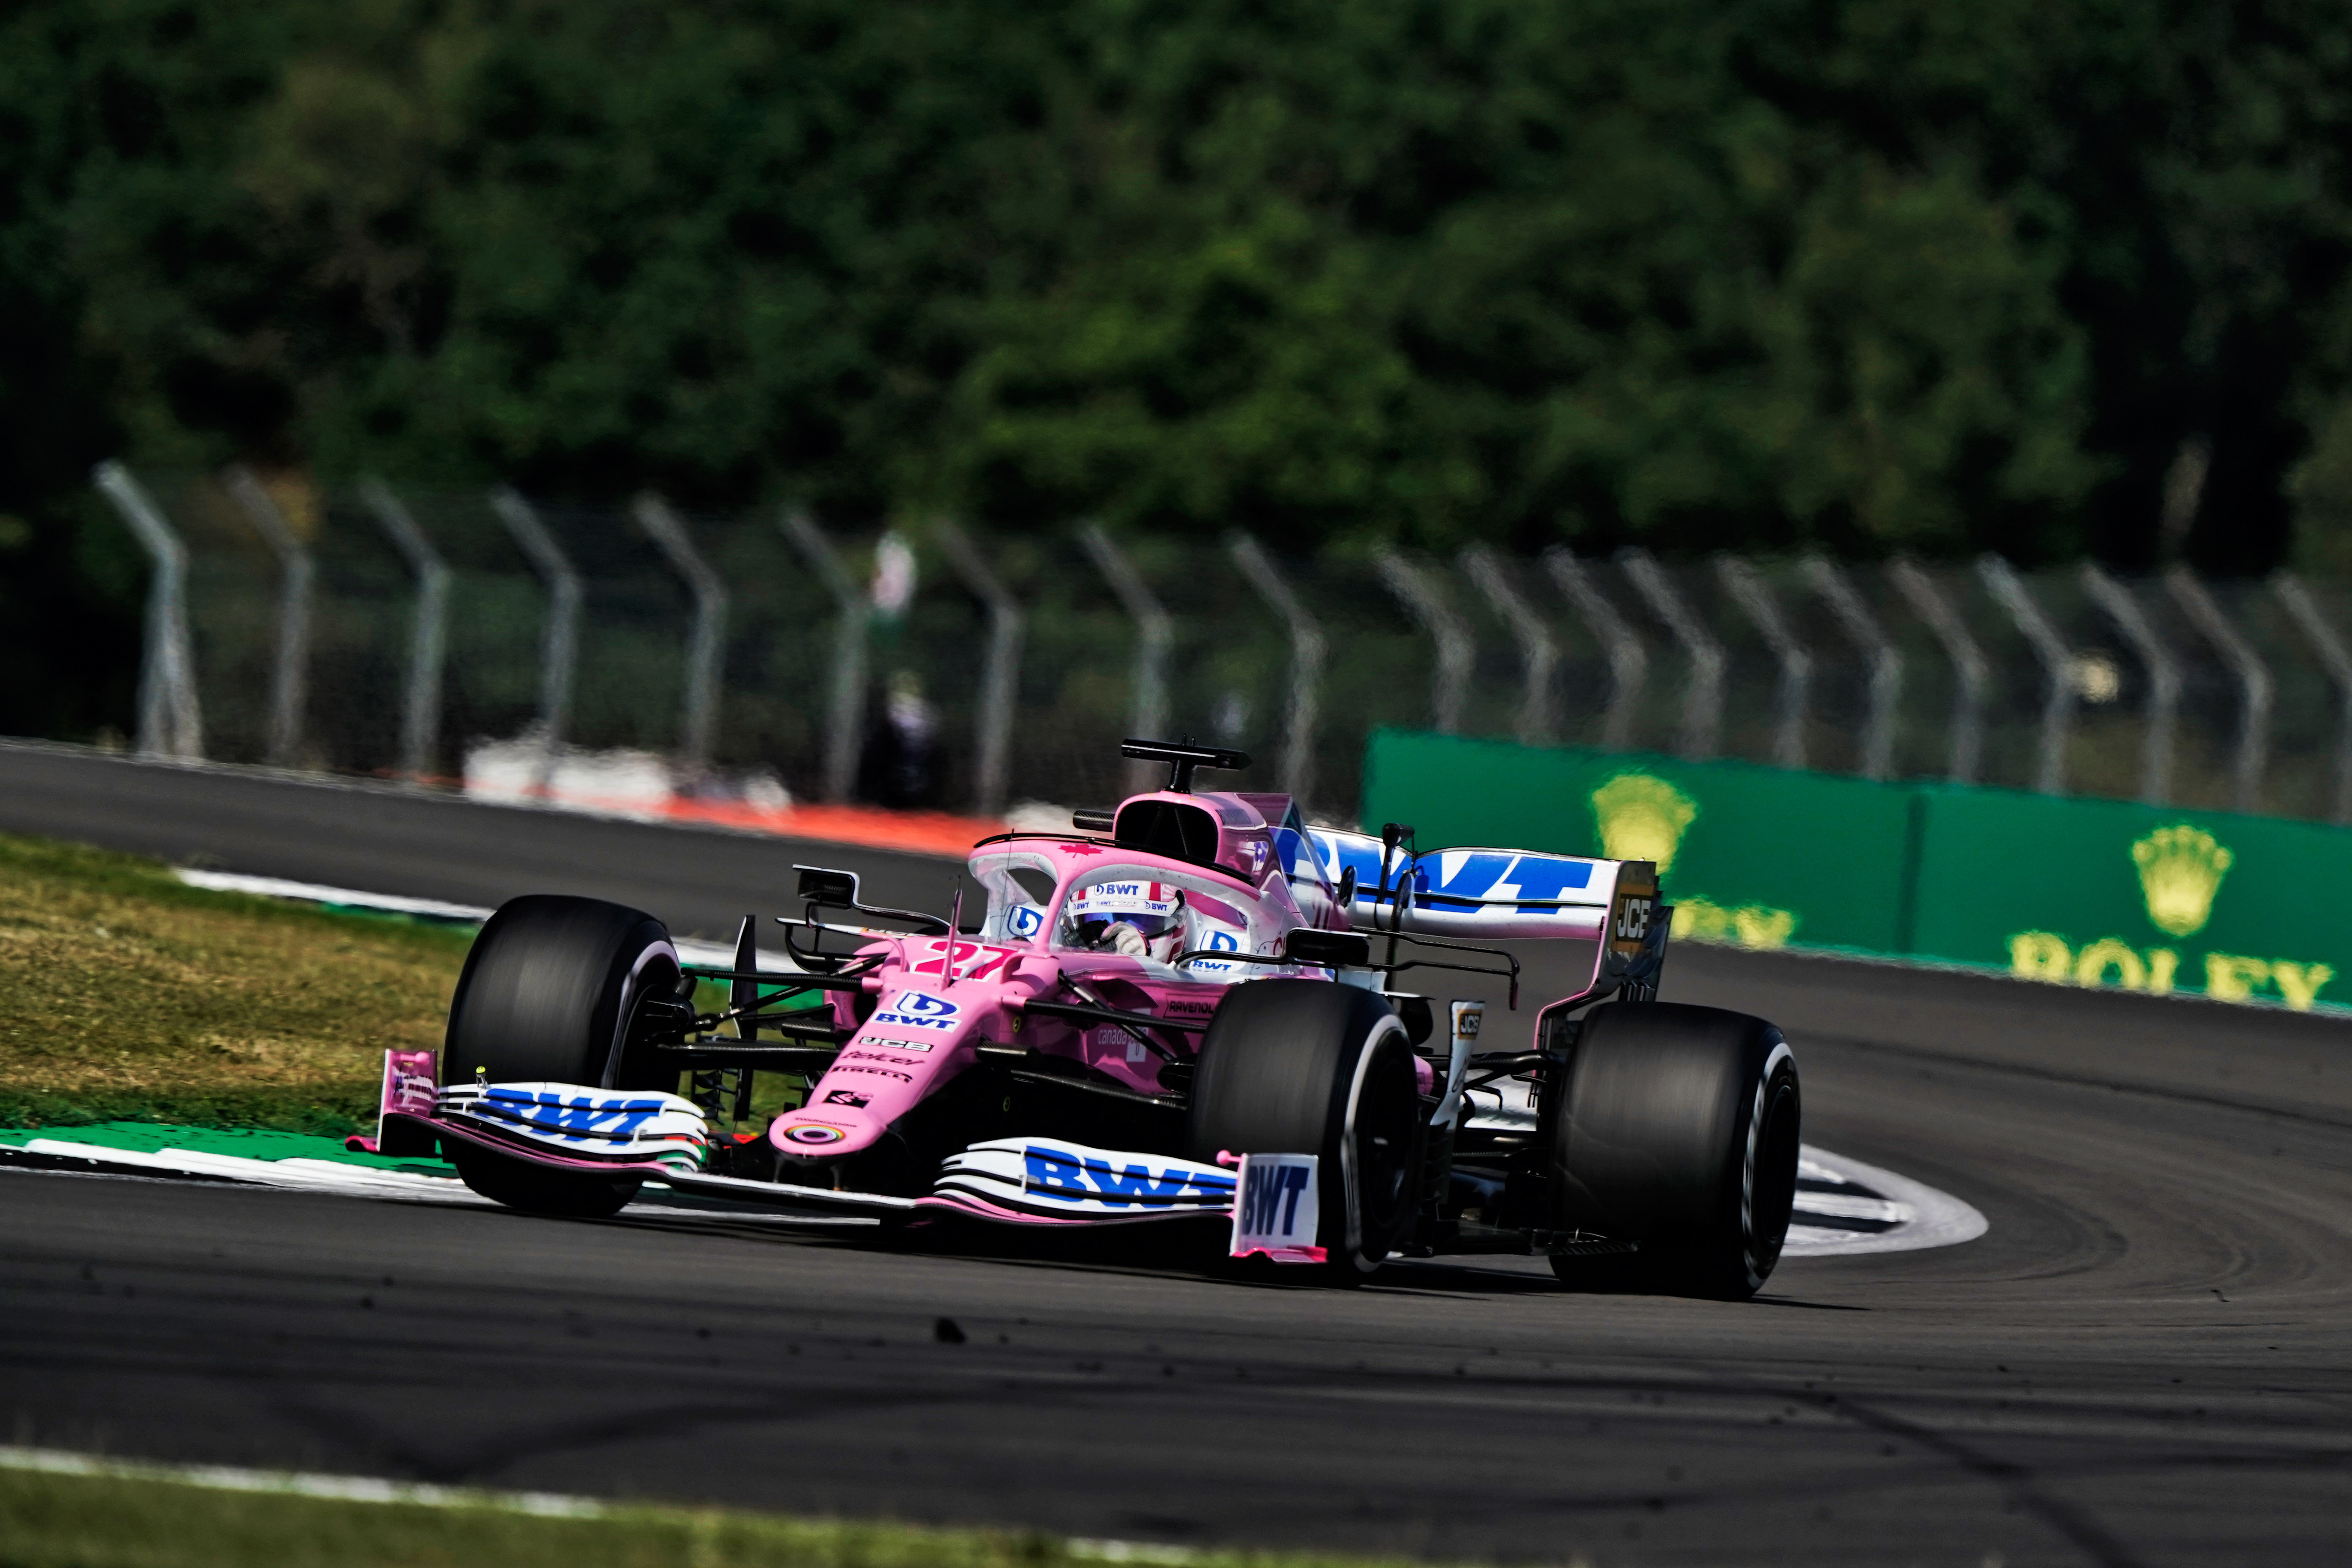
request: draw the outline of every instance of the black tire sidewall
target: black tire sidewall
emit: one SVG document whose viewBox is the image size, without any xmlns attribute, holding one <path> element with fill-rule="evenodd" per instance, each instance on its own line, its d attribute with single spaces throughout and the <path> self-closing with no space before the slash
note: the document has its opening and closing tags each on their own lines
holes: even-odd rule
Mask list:
<svg viewBox="0 0 2352 1568">
<path fill-rule="evenodd" d="M 675 947 L 663 923 L 643 911 L 599 900 L 533 894 L 511 900 L 498 910 L 475 940 L 453 995 L 442 1058 L 442 1082 L 467 1081 L 480 1068 L 489 1081 L 551 1081 L 614 1089 L 667 1089 L 677 1077 L 630 1047 L 629 1027 L 637 1003 L 651 988 L 677 986 L 681 973 Z"/>
<path fill-rule="evenodd" d="M 1316 1152 L 1320 1172 L 1318 1243 L 1326 1249 L 1330 1277 L 1352 1281 L 1376 1269 L 1409 1227 L 1422 1145 L 1418 1115 L 1407 1115 L 1391 1132 L 1395 1159 L 1404 1163 L 1398 1212 L 1369 1235 L 1361 1173 L 1371 1163 L 1363 1152 L 1376 1131 L 1361 1121 L 1365 1105 L 1390 1105 L 1399 1098 L 1382 1075 L 1402 1075 L 1403 1105 L 1416 1109 L 1410 1042 L 1396 1013 L 1376 993 L 1328 982 L 1274 979 L 1239 984 L 1228 992 L 1202 1042 L 1188 1133 L 1190 1156 L 1205 1163 L 1223 1153 Z"/>
<path fill-rule="evenodd" d="M 1640 1243 L 1648 1271 L 1671 1287 L 1703 1295 L 1745 1297 L 1759 1289 L 1780 1258 L 1792 1205 L 1801 1103 L 1794 1057 L 1778 1029 L 1761 1019 L 1719 1009 L 1656 1003 L 1615 1003 L 1594 1010 L 1585 1021 L 1549 1131 L 1549 1165 L 1555 1225 L 1564 1230 L 1587 1230 Z"/>
</svg>

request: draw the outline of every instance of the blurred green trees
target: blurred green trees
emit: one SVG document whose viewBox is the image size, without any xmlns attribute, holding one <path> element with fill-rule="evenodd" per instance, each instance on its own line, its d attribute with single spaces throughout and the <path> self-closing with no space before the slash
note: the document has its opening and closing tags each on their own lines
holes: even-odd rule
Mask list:
<svg viewBox="0 0 2352 1568">
<path fill-rule="evenodd" d="M 79 571 L 77 594 L 0 604 L 1 634 L 119 603 L 127 583 L 68 530 L 89 461 L 249 461 L 608 498 L 650 483 L 695 506 L 798 495 L 843 518 L 944 507 L 999 528 L 1057 527 L 1078 516 L 1176 531 L 1247 525 L 1294 549 L 1377 535 L 1420 542 L 1969 551 L 2264 570 L 2295 551 L 2352 568 L 2351 13 L 2322 0 L 1369 0 L 1313 5 L 1270 0 L 25 0 L 0 17 L 0 592 Z"/>
</svg>

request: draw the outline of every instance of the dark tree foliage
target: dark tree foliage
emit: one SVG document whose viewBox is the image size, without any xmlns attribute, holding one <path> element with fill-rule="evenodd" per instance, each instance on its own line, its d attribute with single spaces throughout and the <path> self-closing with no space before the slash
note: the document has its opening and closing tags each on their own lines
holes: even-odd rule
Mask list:
<svg viewBox="0 0 2352 1568">
<path fill-rule="evenodd" d="M 264 465 L 607 500 L 646 484 L 708 508 L 795 495 L 844 520 L 940 508 L 998 528 L 1254 529 L 1294 550 L 1384 537 L 1437 549 L 1465 542 L 2008 554 L 2256 572 L 2288 558 L 2352 567 L 2352 214 L 2344 152 L 2352 97 L 2352 14 L 2322 0 L 1365 0 L 1332 6 L 1251 0 L 27 0 L 0 20 L 0 521 L 7 639 L 25 648 L 122 608 L 138 574 L 83 489 L 93 459 Z M 87 725 L 89 714 L 10 711 L 8 728 Z"/>
</svg>

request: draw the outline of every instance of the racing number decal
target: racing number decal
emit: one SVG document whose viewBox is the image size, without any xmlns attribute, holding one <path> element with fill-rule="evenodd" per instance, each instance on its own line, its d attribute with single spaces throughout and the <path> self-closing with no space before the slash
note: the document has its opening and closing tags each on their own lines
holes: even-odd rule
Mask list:
<svg viewBox="0 0 2352 1568">
<path fill-rule="evenodd" d="M 957 978 L 968 980 L 992 979 L 1023 953 L 1017 949 L 958 941 L 954 947 L 954 956 L 958 970 Z M 948 945 L 946 939 L 935 937 L 923 943 L 922 950 L 935 955 L 911 965 L 911 973 L 921 974 L 942 974 L 945 967 L 943 953 Z"/>
</svg>

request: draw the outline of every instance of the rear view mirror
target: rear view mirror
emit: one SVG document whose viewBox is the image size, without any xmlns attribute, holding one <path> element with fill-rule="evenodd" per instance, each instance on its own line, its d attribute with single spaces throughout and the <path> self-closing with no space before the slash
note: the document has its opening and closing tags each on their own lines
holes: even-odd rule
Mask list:
<svg viewBox="0 0 2352 1568">
<path fill-rule="evenodd" d="M 857 873 L 809 867 L 796 867 L 799 872 L 798 897 L 822 907 L 849 909 L 858 908 L 859 886 Z"/>
<path fill-rule="evenodd" d="M 1370 963 L 1370 942 L 1366 937 L 1354 933 L 1301 928 L 1291 931 L 1285 939 L 1284 954 L 1290 962 L 1319 967 L 1362 967 Z"/>
</svg>

